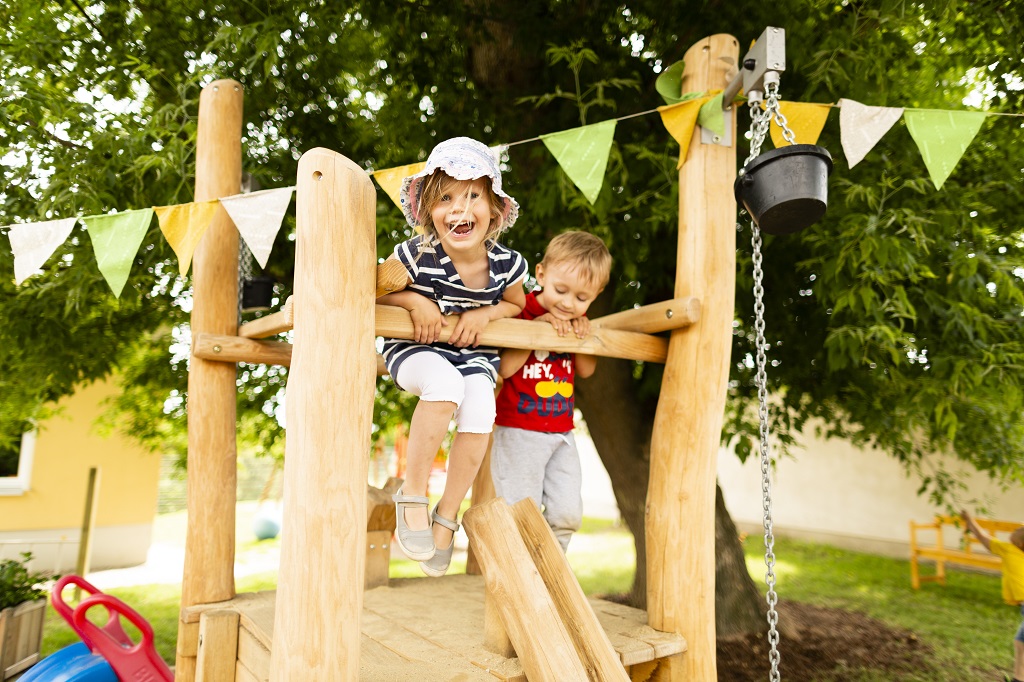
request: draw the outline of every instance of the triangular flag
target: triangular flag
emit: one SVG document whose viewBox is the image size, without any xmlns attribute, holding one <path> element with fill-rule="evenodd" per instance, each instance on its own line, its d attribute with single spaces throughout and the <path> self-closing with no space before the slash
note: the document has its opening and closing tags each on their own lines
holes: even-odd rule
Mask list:
<svg viewBox="0 0 1024 682">
<path fill-rule="evenodd" d="M 787 126 L 794 134 L 795 144 L 816 144 L 826 121 L 832 105 L 826 104 L 791 102 L 779 102 L 780 111 L 787 120 Z M 770 136 L 776 148 L 789 145 L 783 136 L 782 130 L 778 126 L 773 117 L 770 127 Z"/>
<path fill-rule="evenodd" d="M 987 114 L 982 112 L 911 109 L 904 112 L 904 116 L 909 132 L 917 144 L 936 189 L 940 189 L 955 167 L 978 131 Z"/>
<path fill-rule="evenodd" d="M 58 247 L 67 240 L 78 218 L 67 218 L 42 222 L 21 224 L 10 226 L 9 238 L 14 258 L 15 283 L 20 285 L 23 281 L 40 269 Z"/>
<path fill-rule="evenodd" d="M 711 97 L 703 97 L 658 108 L 662 121 L 668 131 L 680 145 L 680 155 L 677 168 L 681 168 L 686 158 L 690 142 L 693 135 L 700 109 Z"/>
<path fill-rule="evenodd" d="M 119 297 L 127 280 L 133 261 L 146 234 L 154 212 L 152 208 L 147 208 L 113 214 L 90 216 L 82 218 L 91 239 L 100 271 L 116 296 Z"/>
<path fill-rule="evenodd" d="M 703 105 L 700 109 L 697 120 L 698 125 L 709 130 L 713 133 L 721 136 L 725 136 L 725 124 L 724 111 L 722 107 L 723 93 L 718 93 Z"/>
<path fill-rule="evenodd" d="M 276 237 L 279 231 L 292 196 L 293 187 L 265 190 L 223 198 L 220 201 L 231 218 L 239 232 L 261 268 L 265 268 Z"/>
<path fill-rule="evenodd" d="M 184 277 L 188 271 L 193 253 L 203 235 L 210 225 L 218 206 L 217 200 L 202 202 L 195 202 L 177 205 L 157 207 L 153 208 L 158 217 L 160 228 L 166 239 L 178 257 L 180 275 Z"/>
<path fill-rule="evenodd" d="M 841 143 L 850 168 L 861 161 L 903 114 L 904 108 L 867 106 L 852 99 L 840 99 L 840 121 Z"/>
<path fill-rule="evenodd" d="M 561 167 L 592 205 L 596 201 L 601 189 L 616 125 L 616 120 L 608 120 L 600 123 L 588 125 L 556 133 L 541 135 L 541 140 L 556 159 Z"/>
<path fill-rule="evenodd" d="M 681 91 L 682 80 L 682 76 L 685 66 L 684 62 L 681 60 L 669 66 L 660 74 L 656 80 L 655 85 L 657 91 L 665 101 L 666 105 L 672 105 L 691 98 L 697 93 L 690 93 L 683 95 Z"/>
<path fill-rule="evenodd" d="M 378 184 L 391 199 L 397 207 L 401 208 L 400 198 L 399 196 L 402 180 L 423 170 L 426 165 L 425 161 L 393 168 L 383 169 L 374 171 L 373 176 Z"/>
</svg>

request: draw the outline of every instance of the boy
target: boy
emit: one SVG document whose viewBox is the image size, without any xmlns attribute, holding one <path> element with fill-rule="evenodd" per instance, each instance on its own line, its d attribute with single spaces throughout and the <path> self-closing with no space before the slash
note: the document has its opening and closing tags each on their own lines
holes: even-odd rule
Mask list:
<svg viewBox="0 0 1024 682">
<path fill-rule="evenodd" d="M 564 551 L 582 520 L 582 472 L 573 435 L 574 399 L 574 376 L 585 378 L 593 374 L 597 364 L 595 356 L 513 349 L 503 351 L 499 372 L 505 380 L 498 397 L 491 465 L 496 494 L 512 504 L 528 497 L 542 507 L 543 513 Z M 529 293 L 520 318 L 550 322 L 560 336 L 572 333 L 583 339 L 591 329 L 585 312 L 604 288 L 610 276 L 611 256 L 603 242 L 593 234 L 577 231 L 568 231 L 558 235 L 549 243 L 543 259 L 536 267 L 536 279 L 542 290 Z"/>
<path fill-rule="evenodd" d="M 1002 597 L 1008 604 L 1019 606 L 1022 616 L 1024 616 L 1024 526 L 1018 528 L 1011 533 L 1009 542 L 1005 542 L 988 534 L 979 527 L 967 511 L 963 510 L 961 514 L 967 527 L 989 551 L 1002 558 Z M 1024 682 L 1024 623 L 1023 621 L 1014 638 L 1014 665 L 1012 682 Z"/>
</svg>

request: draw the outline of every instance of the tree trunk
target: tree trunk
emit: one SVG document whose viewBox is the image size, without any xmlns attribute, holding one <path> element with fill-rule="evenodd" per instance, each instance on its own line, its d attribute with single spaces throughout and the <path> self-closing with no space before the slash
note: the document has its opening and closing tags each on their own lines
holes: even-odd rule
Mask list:
<svg viewBox="0 0 1024 682">
<path fill-rule="evenodd" d="M 767 630 L 766 614 L 767 606 L 746 567 L 744 552 L 734 523 L 727 510 L 720 485 L 716 485 L 716 513 L 715 517 L 716 575 L 715 596 L 717 637 L 723 637 Z"/>
</svg>

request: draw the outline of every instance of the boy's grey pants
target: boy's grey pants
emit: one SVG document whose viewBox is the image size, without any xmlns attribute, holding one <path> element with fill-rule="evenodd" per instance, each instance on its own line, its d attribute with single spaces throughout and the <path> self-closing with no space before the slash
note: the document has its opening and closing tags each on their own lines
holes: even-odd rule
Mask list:
<svg viewBox="0 0 1024 682">
<path fill-rule="evenodd" d="M 544 517 L 552 529 L 564 552 L 573 533 L 579 529 L 582 519 L 582 475 L 580 461 L 572 432 L 562 433 L 547 433 L 509 427 L 495 426 L 491 457 L 491 471 L 496 494 L 512 504 L 526 498 L 532 498 L 541 508 Z"/>
</svg>

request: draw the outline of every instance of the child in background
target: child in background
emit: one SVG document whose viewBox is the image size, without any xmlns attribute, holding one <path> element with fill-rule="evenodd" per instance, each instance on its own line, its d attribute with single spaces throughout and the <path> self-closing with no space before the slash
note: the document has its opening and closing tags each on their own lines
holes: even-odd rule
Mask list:
<svg viewBox="0 0 1024 682">
<path fill-rule="evenodd" d="M 383 355 L 389 372 L 398 386 L 420 398 L 410 422 L 405 483 L 396 495 L 396 539 L 402 551 L 432 577 L 444 575 L 450 564 L 460 506 L 480 467 L 495 420 L 494 390 L 499 362 L 498 349 L 477 347 L 480 334 L 490 320 L 518 315 L 526 301 L 523 285 L 527 272 L 526 260 L 518 253 L 496 243 L 500 233 L 513 225 L 518 215 L 518 204 L 502 190 L 499 166 L 484 143 L 460 136 L 440 143 L 432 150 L 423 171 L 404 180 L 399 195 L 408 224 L 422 229 L 423 234 L 396 245 L 393 256 L 406 266 L 411 282 L 406 290 L 381 297 L 379 303 L 404 307 L 410 312 L 414 327 L 413 340 L 385 339 Z M 446 485 L 441 499 L 428 516 L 427 487 L 431 466 L 453 418 L 458 428 L 450 449 Z M 446 344 L 438 340 L 448 314 L 460 314 Z"/>
<path fill-rule="evenodd" d="M 596 368 L 595 356 L 537 350 L 508 349 L 502 352 L 500 374 L 505 380 L 498 398 L 491 467 L 496 494 L 512 504 L 529 496 L 538 504 L 564 551 L 582 520 L 582 473 L 573 433 L 574 421 L 574 378 L 591 376 Z M 589 333 L 590 328 L 586 313 L 591 303 L 604 288 L 610 276 L 611 256 L 603 242 L 593 234 L 577 231 L 569 231 L 558 235 L 549 243 L 542 261 L 536 267 L 536 279 L 542 290 L 528 294 L 520 318 L 550 322 L 561 337 L 571 333 L 582 339 Z"/>
<path fill-rule="evenodd" d="M 968 512 L 964 509 L 961 513 L 967 527 L 988 550 L 1002 559 L 1002 595 L 1005 602 L 1018 607 L 1024 618 L 1024 526 L 1018 528 L 1011 533 L 1009 542 L 1005 542 L 990 535 L 980 528 Z M 1015 634 L 1013 643 L 1014 649 L 1014 662 L 1012 682 L 1024 682 L 1024 621 Z"/>
</svg>

